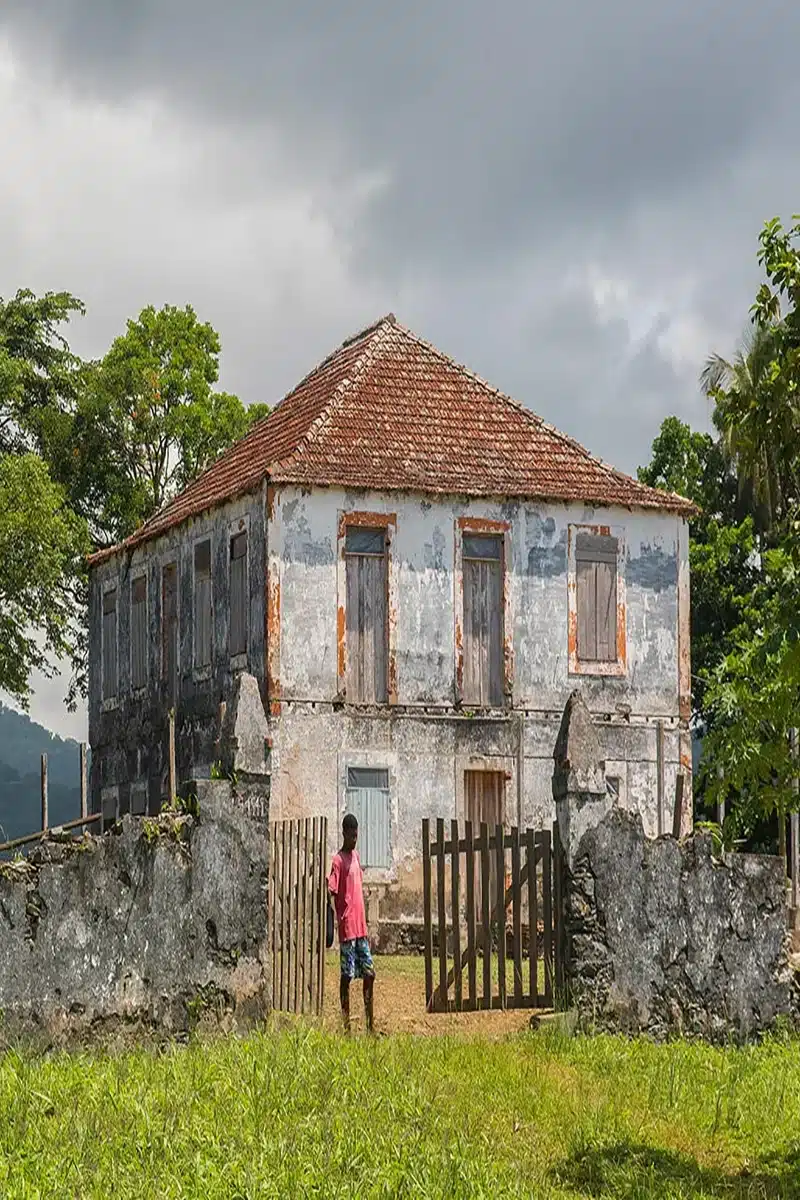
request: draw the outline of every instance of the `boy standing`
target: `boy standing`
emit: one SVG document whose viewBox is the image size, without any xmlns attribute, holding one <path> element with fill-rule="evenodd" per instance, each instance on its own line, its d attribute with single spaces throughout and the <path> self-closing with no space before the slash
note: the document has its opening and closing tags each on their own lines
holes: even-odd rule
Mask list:
<svg viewBox="0 0 800 1200">
<path fill-rule="evenodd" d="M 345 1031 L 350 1032 L 349 988 L 353 978 L 363 978 L 363 991 L 367 1030 L 373 1033 L 373 993 L 375 972 L 369 944 L 363 893 L 363 873 L 356 847 L 359 823 L 353 814 L 346 814 L 342 824 L 342 845 L 338 853 L 334 855 L 327 885 L 333 900 L 337 919 L 340 948 L 340 1000 Z"/>
</svg>

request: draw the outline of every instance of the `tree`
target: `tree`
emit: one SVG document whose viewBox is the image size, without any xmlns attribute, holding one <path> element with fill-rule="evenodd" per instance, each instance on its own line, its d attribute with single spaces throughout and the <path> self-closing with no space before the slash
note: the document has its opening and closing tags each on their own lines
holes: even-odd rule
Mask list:
<svg viewBox="0 0 800 1200">
<path fill-rule="evenodd" d="M 59 327 L 76 314 L 84 314 L 84 305 L 68 292 L 48 293 L 38 298 L 29 290 L 19 290 L 11 300 L 0 299 L 0 453 L 21 452 L 39 447 L 43 426 L 51 414 L 60 412 L 74 403 L 80 376 L 81 362 L 72 352 Z"/>
<path fill-rule="evenodd" d="M 46 465 L 34 453 L 0 455 L 0 686 L 25 708 L 30 695 L 30 674 L 35 669 L 52 676 L 51 659 L 73 656 L 81 633 L 77 623 L 72 582 L 81 575 L 82 561 L 89 547 L 85 525 L 68 507 L 62 489 L 51 480 Z"/>
<path fill-rule="evenodd" d="M 732 363 L 715 353 L 708 359 L 701 376 L 701 385 L 706 395 L 715 401 L 714 423 L 722 435 L 722 444 L 737 474 L 740 492 L 749 496 L 759 531 L 774 542 L 779 536 L 779 530 L 798 495 L 796 455 L 784 451 L 797 446 L 798 432 L 795 417 L 786 401 L 781 373 L 775 373 L 775 359 L 780 331 L 778 326 L 758 324 L 749 330 Z"/>
<path fill-rule="evenodd" d="M 760 236 L 759 260 L 767 276 L 752 307 L 753 332 L 732 365 L 716 356 L 708 362 L 703 380 L 716 405 L 714 419 L 739 482 L 740 496 L 749 490 L 758 535 L 752 558 L 758 568 L 746 620 L 729 632 L 725 652 L 707 678 L 705 705 L 711 730 L 704 750 L 706 791 L 710 799 L 735 797 L 732 823 L 745 835 L 761 817 L 778 814 L 778 851 L 785 856 L 785 814 L 798 806 L 798 756 L 792 733 L 800 723 L 800 627 L 796 599 L 800 575 L 800 326 L 800 227 L 796 217 L 787 232 L 776 219 L 767 223 Z"/>
<path fill-rule="evenodd" d="M 53 425 L 47 451 L 78 512 L 86 518 L 96 543 L 110 544 L 128 535 L 211 463 L 219 453 L 244 434 L 253 422 L 269 411 L 263 404 L 247 410 L 236 396 L 212 390 L 219 374 L 220 339 L 210 324 L 199 322 L 193 309 L 166 306 L 157 312 L 151 305 L 113 343 L 103 360 L 83 367 L 79 399 L 68 421 Z"/>
<path fill-rule="evenodd" d="M 666 417 L 653 444 L 650 464 L 638 471 L 639 480 L 649 485 L 681 494 L 694 502 L 698 510 L 690 522 L 692 678 L 693 714 L 704 729 L 710 725 L 712 718 L 704 696 L 709 680 L 732 645 L 732 637 L 752 618 L 753 590 L 759 578 L 753 522 L 738 495 L 737 480 L 720 441 L 709 434 L 693 431 L 676 417 Z"/>
</svg>

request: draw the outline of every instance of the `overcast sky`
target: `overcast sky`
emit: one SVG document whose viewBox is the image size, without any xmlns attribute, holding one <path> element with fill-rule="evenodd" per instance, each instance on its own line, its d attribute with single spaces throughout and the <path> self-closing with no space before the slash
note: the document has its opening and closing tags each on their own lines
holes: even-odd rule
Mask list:
<svg viewBox="0 0 800 1200">
<path fill-rule="evenodd" d="M 632 0 L 562 0 L 561 7 L 522 0 L 408 0 L 403 4 L 226 0 L 3 0 L 0 11 L 0 294 L 67 288 L 85 300 L 89 312 L 71 333 L 77 351 L 98 355 L 144 304 L 190 304 L 222 334 L 222 385 L 247 401 L 273 402 L 342 338 L 390 309 L 405 323 L 626 471 L 644 462 L 663 416 L 673 413 L 702 426 L 709 414 L 695 382 L 708 351 L 733 352 L 758 282 L 757 235 L 766 218 L 800 210 L 798 133 L 800 6 L 787 0 L 677 0 L 661 5 Z M 85 715 L 63 712 L 64 681 L 38 686 L 31 715 L 59 732 L 85 737 Z"/>
</svg>

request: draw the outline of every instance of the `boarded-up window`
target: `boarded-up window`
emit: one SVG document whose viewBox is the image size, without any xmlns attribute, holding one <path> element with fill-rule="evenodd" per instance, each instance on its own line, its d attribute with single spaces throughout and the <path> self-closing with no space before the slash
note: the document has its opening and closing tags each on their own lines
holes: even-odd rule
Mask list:
<svg viewBox="0 0 800 1200">
<path fill-rule="evenodd" d="M 133 579 L 131 585 L 131 625 L 130 629 L 131 645 L 131 685 L 133 689 L 145 688 L 147 682 L 148 669 L 147 656 L 148 643 L 147 632 L 147 576 L 141 575 Z"/>
<path fill-rule="evenodd" d="M 388 696 L 387 686 L 388 642 L 388 572 L 386 530 L 355 526 L 347 528 L 345 542 L 346 574 L 346 630 L 347 664 L 346 693 L 349 701 L 364 703 L 386 703 Z"/>
<path fill-rule="evenodd" d="M 117 693 L 117 592 L 115 588 L 103 592 L 102 605 L 102 693 L 104 701 L 115 698 Z"/>
<path fill-rule="evenodd" d="M 167 688 L 168 699 L 174 704 L 177 696 L 178 659 L 178 585 L 177 564 L 171 563 L 164 566 L 162 574 L 162 678 Z"/>
<path fill-rule="evenodd" d="M 501 706 L 503 701 L 503 540 L 501 536 L 464 533 L 462 543 L 463 593 L 464 601 L 463 644 L 463 702 L 477 706 Z"/>
<path fill-rule="evenodd" d="M 388 868 L 391 864 L 390 837 L 390 804 L 388 771 L 384 769 L 349 767 L 347 771 L 347 786 L 345 800 L 346 811 L 356 816 L 359 826 L 357 846 L 362 867 Z"/>
<path fill-rule="evenodd" d="M 242 531 L 230 539 L 230 611 L 229 652 L 231 656 L 247 653 L 248 628 L 247 581 L 247 531 Z"/>
<path fill-rule="evenodd" d="M 617 662 L 617 565 L 618 543 L 615 537 L 579 531 L 576 541 L 577 658 L 583 662 Z"/>
<path fill-rule="evenodd" d="M 212 636 L 212 591 L 211 568 L 211 544 L 209 540 L 195 544 L 194 554 L 194 667 L 203 667 L 211 663 Z"/>
</svg>

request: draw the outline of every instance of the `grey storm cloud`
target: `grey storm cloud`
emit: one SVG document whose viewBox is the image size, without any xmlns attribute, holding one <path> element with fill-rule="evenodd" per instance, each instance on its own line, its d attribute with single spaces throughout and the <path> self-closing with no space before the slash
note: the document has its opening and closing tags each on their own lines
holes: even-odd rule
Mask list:
<svg viewBox="0 0 800 1200">
<path fill-rule="evenodd" d="M 407 0 L 405 4 L 227 2 L 211 0 L 86 0 L 6 0 L 6 22 L 36 53 L 47 47 L 69 80 L 110 95 L 155 88 L 199 115 L 237 127 L 261 121 L 276 122 L 307 173 L 366 168 L 385 171 L 389 181 L 360 231 L 370 266 L 393 272 L 399 264 L 469 273 L 485 258 L 504 258 L 512 245 L 537 245 L 563 239 L 580 241 L 610 223 L 618 226 L 637 205 L 672 195 L 721 171 L 757 138 L 770 137 L 783 116 L 787 133 L 797 87 L 796 51 L 800 40 L 800 8 L 781 0 L 765 0 L 757 9 L 741 0 L 681 0 L 660 4 L 613 0 L 546 5 L 525 0 L 488 5 L 485 0 Z"/>
</svg>

